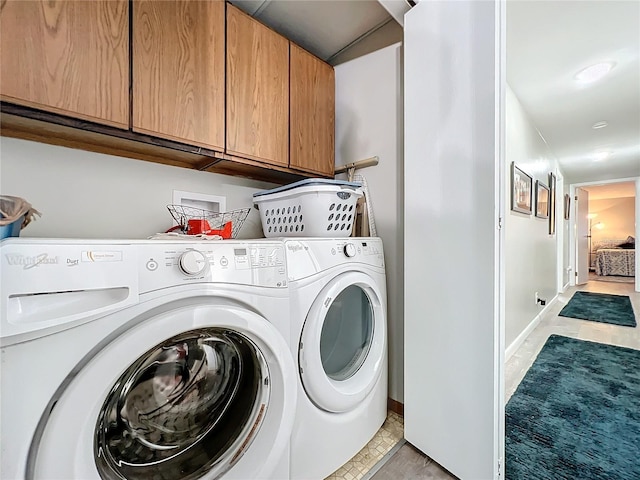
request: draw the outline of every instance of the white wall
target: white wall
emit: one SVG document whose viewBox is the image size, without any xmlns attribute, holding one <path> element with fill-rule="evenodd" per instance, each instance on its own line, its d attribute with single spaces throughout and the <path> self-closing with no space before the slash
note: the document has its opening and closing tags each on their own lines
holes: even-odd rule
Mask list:
<svg viewBox="0 0 640 480">
<path fill-rule="evenodd" d="M 387 279 L 389 346 L 389 396 L 398 401 L 403 401 L 403 224 L 403 176 L 403 134 L 401 45 L 396 44 L 342 64 L 335 67 L 336 85 L 336 164 L 341 165 L 373 156 L 379 156 L 379 164 L 356 172 L 365 176 L 371 196 L 378 236 L 382 238 L 384 244 Z"/>
<path fill-rule="evenodd" d="M 572 264 L 570 256 L 570 244 L 571 238 L 570 225 L 571 225 L 569 220 L 564 220 L 564 194 L 568 194 L 571 199 L 570 187 L 569 184 L 563 181 L 563 193 L 562 198 L 558 197 L 558 221 L 557 228 L 563 230 L 562 249 L 562 283 L 561 287 L 563 289 L 569 285 L 571 280 L 570 276 L 573 272 L 571 265 Z M 570 207 L 571 209 L 574 205 L 573 200 L 571 200 Z"/>
<path fill-rule="evenodd" d="M 592 221 L 593 228 L 591 234 L 592 248 L 600 242 L 609 239 L 625 239 L 629 236 L 635 237 L 635 197 L 624 197 L 622 198 L 598 199 L 589 199 L 589 214 L 598 214 Z"/>
<path fill-rule="evenodd" d="M 557 262 L 558 248 L 555 237 L 548 234 L 548 220 L 535 217 L 535 211 L 528 215 L 512 211 L 508 206 L 505 217 L 505 281 L 506 285 L 505 300 L 505 346 L 509 347 L 535 318 L 543 308 L 535 303 L 535 292 L 539 292 L 541 298 L 551 301 L 557 293 Z M 507 172 L 509 172 L 513 161 L 523 171 L 533 177 L 534 189 L 536 179 L 548 185 L 548 172 L 558 173 L 557 161 L 512 90 L 508 86 L 506 100 L 506 154 Z M 557 219 L 556 229 L 566 229 L 565 221 L 560 214 Z M 505 188 L 508 193 L 511 189 L 510 173 L 505 176 Z M 510 196 L 506 199 L 510 206 Z"/>
<path fill-rule="evenodd" d="M 173 225 L 173 220 L 165 205 L 173 203 L 173 190 L 226 196 L 226 210 L 253 206 L 252 195 L 255 191 L 274 187 L 268 183 L 176 167 L 16 139 L 4 137 L 0 138 L 0 190 L 2 194 L 23 197 L 41 212 L 42 216 L 21 232 L 21 236 L 63 238 L 145 238 L 155 233 L 164 231 Z M 239 238 L 263 237 L 258 212 L 254 208 L 240 231 Z"/>
</svg>

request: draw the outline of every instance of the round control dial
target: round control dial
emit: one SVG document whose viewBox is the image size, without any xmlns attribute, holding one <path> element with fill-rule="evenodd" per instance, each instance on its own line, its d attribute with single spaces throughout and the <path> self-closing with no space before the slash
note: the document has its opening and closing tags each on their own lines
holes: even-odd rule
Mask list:
<svg viewBox="0 0 640 480">
<path fill-rule="evenodd" d="M 188 250 L 180 256 L 179 263 L 180 268 L 186 275 L 193 276 L 201 274 L 205 271 L 207 264 L 207 260 L 204 254 L 196 250 Z"/>
<path fill-rule="evenodd" d="M 347 243 L 344 247 L 344 254 L 348 257 L 350 258 L 355 256 L 356 254 L 356 249 L 355 245 L 351 243 Z"/>
</svg>

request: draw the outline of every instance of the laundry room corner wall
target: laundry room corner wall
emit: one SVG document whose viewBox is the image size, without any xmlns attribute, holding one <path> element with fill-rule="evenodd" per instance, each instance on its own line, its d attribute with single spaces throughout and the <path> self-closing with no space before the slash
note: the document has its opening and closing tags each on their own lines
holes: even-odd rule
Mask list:
<svg viewBox="0 0 640 480">
<path fill-rule="evenodd" d="M 522 340 L 527 329 L 544 308 L 535 302 L 535 292 L 548 303 L 557 295 L 557 258 L 560 253 L 555 237 L 549 234 L 549 220 L 535 217 L 535 204 L 530 215 L 511 211 L 509 205 L 506 207 L 505 230 L 505 345 L 508 352 L 513 351 L 514 342 Z M 511 163 L 515 162 L 518 167 L 533 178 L 534 191 L 536 179 L 548 186 L 548 176 L 550 172 L 558 173 L 557 160 L 512 90 L 507 85 L 506 106 L 506 163 L 505 176 L 506 202 L 510 205 L 511 179 Z M 560 213 L 556 219 L 556 231 L 564 230 L 567 222 Z M 562 204 L 562 198 L 557 198 L 556 202 Z M 535 190 L 531 201 L 535 203 Z"/>
<path fill-rule="evenodd" d="M 375 156 L 379 156 L 379 165 L 357 171 L 366 178 L 372 202 L 377 233 L 383 240 L 387 280 L 387 313 L 389 356 L 389 395 L 392 399 L 402 403 L 404 399 L 403 339 L 404 335 L 403 241 L 403 145 L 402 44 L 395 44 L 339 65 L 335 67 L 336 87 L 336 166 Z"/>
<path fill-rule="evenodd" d="M 178 190 L 226 197 L 226 210 L 253 207 L 252 194 L 259 190 L 272 188 L 274 184 L 96 153 L 11 138 L 1 137 L 0 142 L 0 192 L 4 195 L 12 195 L 24 198 L 42 213 L 42 217 L 31 223 L 20 235 L 30 237 L 77 238 L 142 239 L 155 233 L 163 232 L 173 225 L 173 220 L 166 206 L 173 202 L 173 190 Z M 254 238 L 263 236 L 258 212 L 254 208 L 240 231 L 239 238 Z"/>
</svg>

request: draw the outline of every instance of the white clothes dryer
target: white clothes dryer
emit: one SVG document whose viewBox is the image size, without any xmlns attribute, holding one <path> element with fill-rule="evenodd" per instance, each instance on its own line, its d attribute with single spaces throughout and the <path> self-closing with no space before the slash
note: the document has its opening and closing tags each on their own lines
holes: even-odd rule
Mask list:
<svg viewBox="0 0 640 480">
<path fill-rule="evenodd" d="M 298 368 L 298 405 L 291 441 L 291 479 L 322 479 L 348 461 L 373 437 L 386 418 L 387 408 L 387 358 L 386 283 L 382 241 L 378 238 L 349 238 L 333 239 L 298 238 L 284 239 L 291 301 L 291 330 L 292 352 Z"/>
<path fill-rule="evenodd" d="M 0 437 L 1 449 L 0 478 L 67 479 L 282 479 L 289 478 L 289 443 L 297 397 L 295 367 L 289 348 L 288 292 L 283 244 L 275 241 L 242 241 L 200 242 L 7 239 L 0 242 L 1 274 L 1 330 L 2 392 Z"/>
</svg>

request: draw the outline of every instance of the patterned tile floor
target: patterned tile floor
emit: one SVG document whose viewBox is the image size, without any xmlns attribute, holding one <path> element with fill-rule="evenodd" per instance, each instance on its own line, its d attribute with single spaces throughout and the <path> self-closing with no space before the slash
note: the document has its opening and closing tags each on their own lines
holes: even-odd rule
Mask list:
<svg viewBox="0 0 640 480">
<path fill-rule="evenodd" d="M 380 429 L 369 443 L 349 461 L 335 472 L 329 476 L 326 480 L 359 480 L 387 453 L 403 438 L 404 432 L 404 424 L 403 417 L 393 412 L 389 412 L 386 420 Z"/>
<path fill-rule="evenodd" d="M 635 277 L 631 276 L 600 276 L 595 274 L 595 272 L 589 272 L 589 281 L 602 281 L 606 282 L 625 283 L 635 283 Z"/>
</svg>

